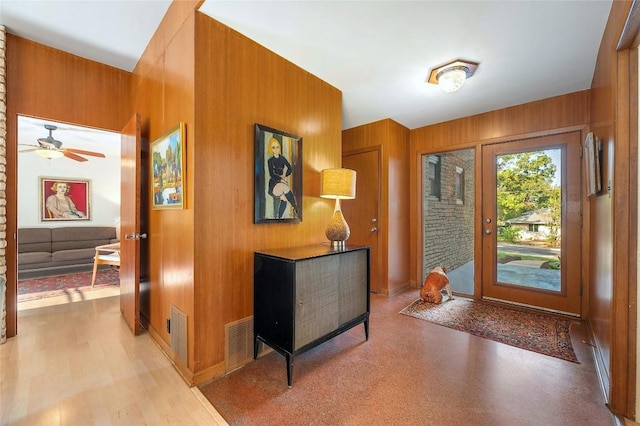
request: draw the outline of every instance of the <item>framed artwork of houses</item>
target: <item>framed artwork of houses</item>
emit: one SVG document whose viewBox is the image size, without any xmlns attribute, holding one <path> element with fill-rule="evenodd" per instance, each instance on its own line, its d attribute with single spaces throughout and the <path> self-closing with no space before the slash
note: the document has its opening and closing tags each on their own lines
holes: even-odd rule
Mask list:
<svg viewBox="0 0 640 426">
<path fill-rule="evenodd" d="M 287 222 L 298 223 L 302 221 L 302 138 L 298 136 L 261 125 L 256 123 L 254 129 L 255 170 L 254 183 L 254 223 L 278 223 Z"/>
<path fill-rule="evenodd" d="M 185 195 L 184 188 L 185 140 L 185 127 L 184 123 L 180 123 L 150 144 L 151 170 L 151 203 L 152 209 L 180 209 L 184 208 L 184 199 Z"/>
<path fill-rule="evenodd" d="M 91 189 L 90 180 L 73 178 L 49 177 L 39 177 L 40 222 L 57 221 L 75 221 L 90 220 L 90 205 Z"/>
</svg>

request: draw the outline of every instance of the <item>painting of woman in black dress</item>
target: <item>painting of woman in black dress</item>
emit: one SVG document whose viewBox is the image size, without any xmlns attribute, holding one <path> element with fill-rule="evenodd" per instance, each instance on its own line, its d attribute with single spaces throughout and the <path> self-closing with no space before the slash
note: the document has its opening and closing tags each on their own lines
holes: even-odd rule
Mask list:
<svg viewBox="0 0 640 426">
<path fill-rule="evenodd" d="M 278 221 L 288 221 L 299 222 L 302 218 L 300 198 L 302 182 L 301 173 L 301 154 L 300 150 L 301 138 L 261 126 L 256 124 L 256 178 L 255 223 Z"/>
</svg>

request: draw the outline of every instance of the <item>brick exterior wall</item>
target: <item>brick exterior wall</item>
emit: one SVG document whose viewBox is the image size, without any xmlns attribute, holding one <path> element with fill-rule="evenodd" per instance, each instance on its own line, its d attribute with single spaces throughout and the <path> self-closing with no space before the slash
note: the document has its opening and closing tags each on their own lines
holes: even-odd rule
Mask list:
<svg viewBox="0 0 640 426">
<path fill-rule="evenodd" d="M 436 266 L 442 266 L 451 271 L 472 260 L 474 255 L 474 230 L 475 186 L 474 149 L 467 149 L 432 155 L 438 156 L 440 160 L 440 199 L 431 195 L 431 185 L 429 177 L 429 156 L 423 156 L 423 206 L 424 220 L 423 225 L 424 237 L 423 282 L 430 270 Z M 455 191 L 457 168 L 462 169 L 464 173 L 464 200 L 458 200 Z"/>
<path fill-rule="evenodd" d="M 0 339 L 0 343 L 6 342 L 6 247 L 7 244 L 6 239 L 6 31 L 4 26 L 0 25 L 0 299 L 2 306 L 2 315 L 0 325 L 1 330 Z"/>
</svg>

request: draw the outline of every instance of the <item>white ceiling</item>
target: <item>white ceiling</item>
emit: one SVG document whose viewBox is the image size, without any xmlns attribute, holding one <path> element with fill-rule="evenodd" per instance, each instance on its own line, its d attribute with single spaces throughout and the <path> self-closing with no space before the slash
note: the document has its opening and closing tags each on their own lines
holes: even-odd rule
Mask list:
<svg viewBox="0 0 640 426">
<path fill-rule="evenodd" d="M 386 118 L 390 118 L 411 129 L 444 121 L 590 88 L 597 53 L 611 5 L 611 0 L 568 1 L 229 1 L 206 0 L 199 10 L 233 28 L 341 90 L 343 94 L 343 129 Z M 171 2 L 167 0 L 137 1 L 72 1 L 42 0 L 30 1 L 0 0 L 0 22 L 13 34 L 129 71 L 133 69 Z M 432 68 L 459 58 L 479 62 L 480 66 L 459 92 L 446 94 L 426 81 Z"/>
</svg>

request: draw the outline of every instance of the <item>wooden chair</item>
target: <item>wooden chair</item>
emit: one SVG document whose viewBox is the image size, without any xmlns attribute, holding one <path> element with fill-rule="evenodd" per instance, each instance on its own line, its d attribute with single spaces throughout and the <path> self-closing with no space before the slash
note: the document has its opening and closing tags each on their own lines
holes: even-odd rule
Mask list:
<svg viewBox="0 0 640 426">
<path fill-rule="evenodd" d="M 95 247 L 96 253 L 94 260 L 93 272 L 91 284 L 93 288 L 94 287 L 97 271 L 98 265 L 102 264 L 111 265 L 119 267 L 120 265 L 120 243 L 112 243 L 114 244 L 101 245 Z"/>
</svg>

